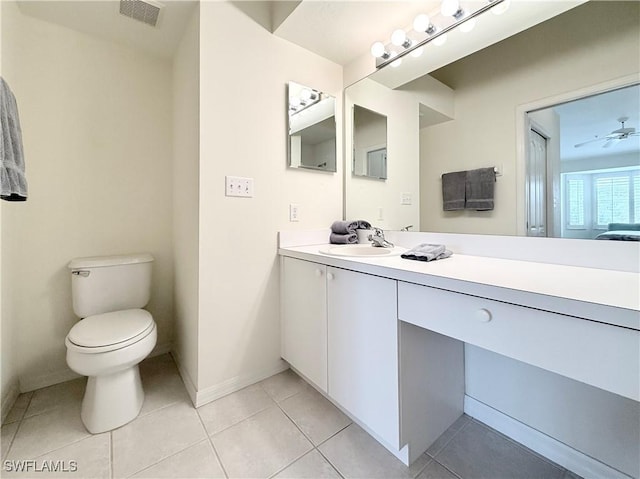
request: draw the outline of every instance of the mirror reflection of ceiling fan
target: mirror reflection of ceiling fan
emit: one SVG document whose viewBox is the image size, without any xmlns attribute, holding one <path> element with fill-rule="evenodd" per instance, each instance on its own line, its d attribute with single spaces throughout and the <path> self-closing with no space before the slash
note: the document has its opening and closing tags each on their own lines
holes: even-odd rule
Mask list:
<svg viewBox="0 0 640 479">
<path fill-rule="evenodd" d="M 580 143 L 573 146 L 577 148 L 593 142 L 604 141 L 603 148 L 608 148 L 617 144 L 622 141 L 627 139 L 630 137 L 640 135 L 640 132 L 636 132 L 636 128 L 625 128 L 625 123 L 628 119 L 628 117 L 621 117 L 616 120 L 622 124 L 621 128 L 613 131 L 610 134 Z"/>
</svg>

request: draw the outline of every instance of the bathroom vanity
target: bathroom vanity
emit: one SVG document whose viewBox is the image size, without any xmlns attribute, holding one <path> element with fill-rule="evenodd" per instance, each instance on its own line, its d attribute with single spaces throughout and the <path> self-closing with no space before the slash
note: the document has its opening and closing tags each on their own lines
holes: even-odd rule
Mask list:
<svg viewBox="0 0 640 479">
<path fill-rule="evenodd" d="M 406 464 L 410 464 L 461 415 L 465 407 L 464 344 L 473 345 L 636 401 L 640 400 L 640 285 L 637 273 L 458 254 L 447 259 L 428 263 L 403 259 L 399 256 L 349 257 L 321 254 L 326 245 L 291 246 L 280 244 L 281 284 L 282 356 L 287 362 Z"/>
</svg>

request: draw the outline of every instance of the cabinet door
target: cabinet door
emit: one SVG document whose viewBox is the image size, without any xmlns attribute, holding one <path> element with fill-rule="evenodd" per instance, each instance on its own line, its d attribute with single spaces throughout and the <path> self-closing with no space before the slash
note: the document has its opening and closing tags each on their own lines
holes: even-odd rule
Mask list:
<svg viewBox="0 0 640 479">
<path fill-rule="evenodd" d="M 382 440 L 395 448 L 399 448 L 399 411 L 397 294 L 396 281 L 369 275 L 328 267 L 327 272 L 328 304 L 328 358 L 329 396 L 357 418 Z"/>
<path fill-rule="evenodd" d="M 281 263 L 281 355 L 288 363 L 323 391 L 327 392 L 327 341 L 326 286 L 326 266 L 311 262 L 284 257 Z"/>
</svg>

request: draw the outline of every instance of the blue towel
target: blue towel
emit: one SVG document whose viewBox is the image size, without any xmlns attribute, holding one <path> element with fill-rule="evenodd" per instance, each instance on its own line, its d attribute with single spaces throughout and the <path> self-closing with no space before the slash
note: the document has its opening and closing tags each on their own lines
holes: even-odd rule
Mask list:
<svg viewBox="0 0 640 479">
<path fill-rule="evenodd" d="M 25 175 L 25 167 L 21 132 L 16 101 L 15 97 L 4 79 L 0 76 L 0 198 L 9 201 L 25 201 L 27 197 L 27 183 Z"/>
<path fill-rule="evenodd" d="M 417 246 L 401 255 L 401 258 L 422 261 L 432 261 L 446 258 L 452 255 L 452 252 L 446 249 L 444 245 L 432 244 L 423 243 Z"/>
</svg>

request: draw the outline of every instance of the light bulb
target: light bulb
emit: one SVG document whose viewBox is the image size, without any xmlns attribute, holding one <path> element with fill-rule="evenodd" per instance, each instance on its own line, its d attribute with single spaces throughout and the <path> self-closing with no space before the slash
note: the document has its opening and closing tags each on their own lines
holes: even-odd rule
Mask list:
<svg viewBox="0 0 640 479">
<path fill-rule="evenodd" d="M 307 101 L 310 100 L 312 95 L 310 90 L 305 88 L 301 91 L 300 96 L 303 101 Z"/>
<path fill-rule="evenodd" d="M 383 43 L 381 42 L 375 42 L 371 47 L 371 52 L 372 56 L 377 57 L 375 58 L 383 57 L 385 53 L 385 47 Z"/>
<path fill-rule="evenodd" d="M 421 56 L 422 55 L 424 51 L 424 47 L 422 46 L 419 47 L 414 49 L 409 53 L 412 57 L 416 58 Z"/>
<path fill-rule="evenodd" d="M 421 15 L 416 16 L 413 22 L 413 29 L 418 32 L 422 33 L 427 31 L 427 30 L 431 24 L 430 20 L 428 15 L 424 14 L 419 14 Z"/>
<path fill-rule="evenodd" d="M 443 34 L 437 37 L 433 40 L 433 44 L 437 46 L 441 46 L 445 44 L 447 40 L 447 35 L 445 34 Z"/>
<path fill-rule="evenodd" d="M 458 12 L 459 8 L 459 4 L 458 0 L 443 0 L 441 6 L 441 11 L 442 15 L 447 16 L 454 16 Z"/>
<path fill-rule="evenodd" d="M 501 15 L 506 12 L 509 8 L 510 6 L 511 0 L 504 0 L 503 2 L 492 8 L 491 9 L 492 13 L 496 15 Z"/>
<path fill-rule="evenodd" d="M 391 36 L 391 43 L 397 46 L 402 46 L 404 42 L 405 42 L 407 38 L 406 33 L 404 30 L 400 29 L 395 29 L 397 30 L 394 30 Z"/>
<path fill-rule="evenodd" d="M 460 25 L 460 30 L 465 33 L 467 33 L 473 30 L 477 22 L 475 18 L 472 18 L 465 21 L 465 22 Z"/>
</svg>

